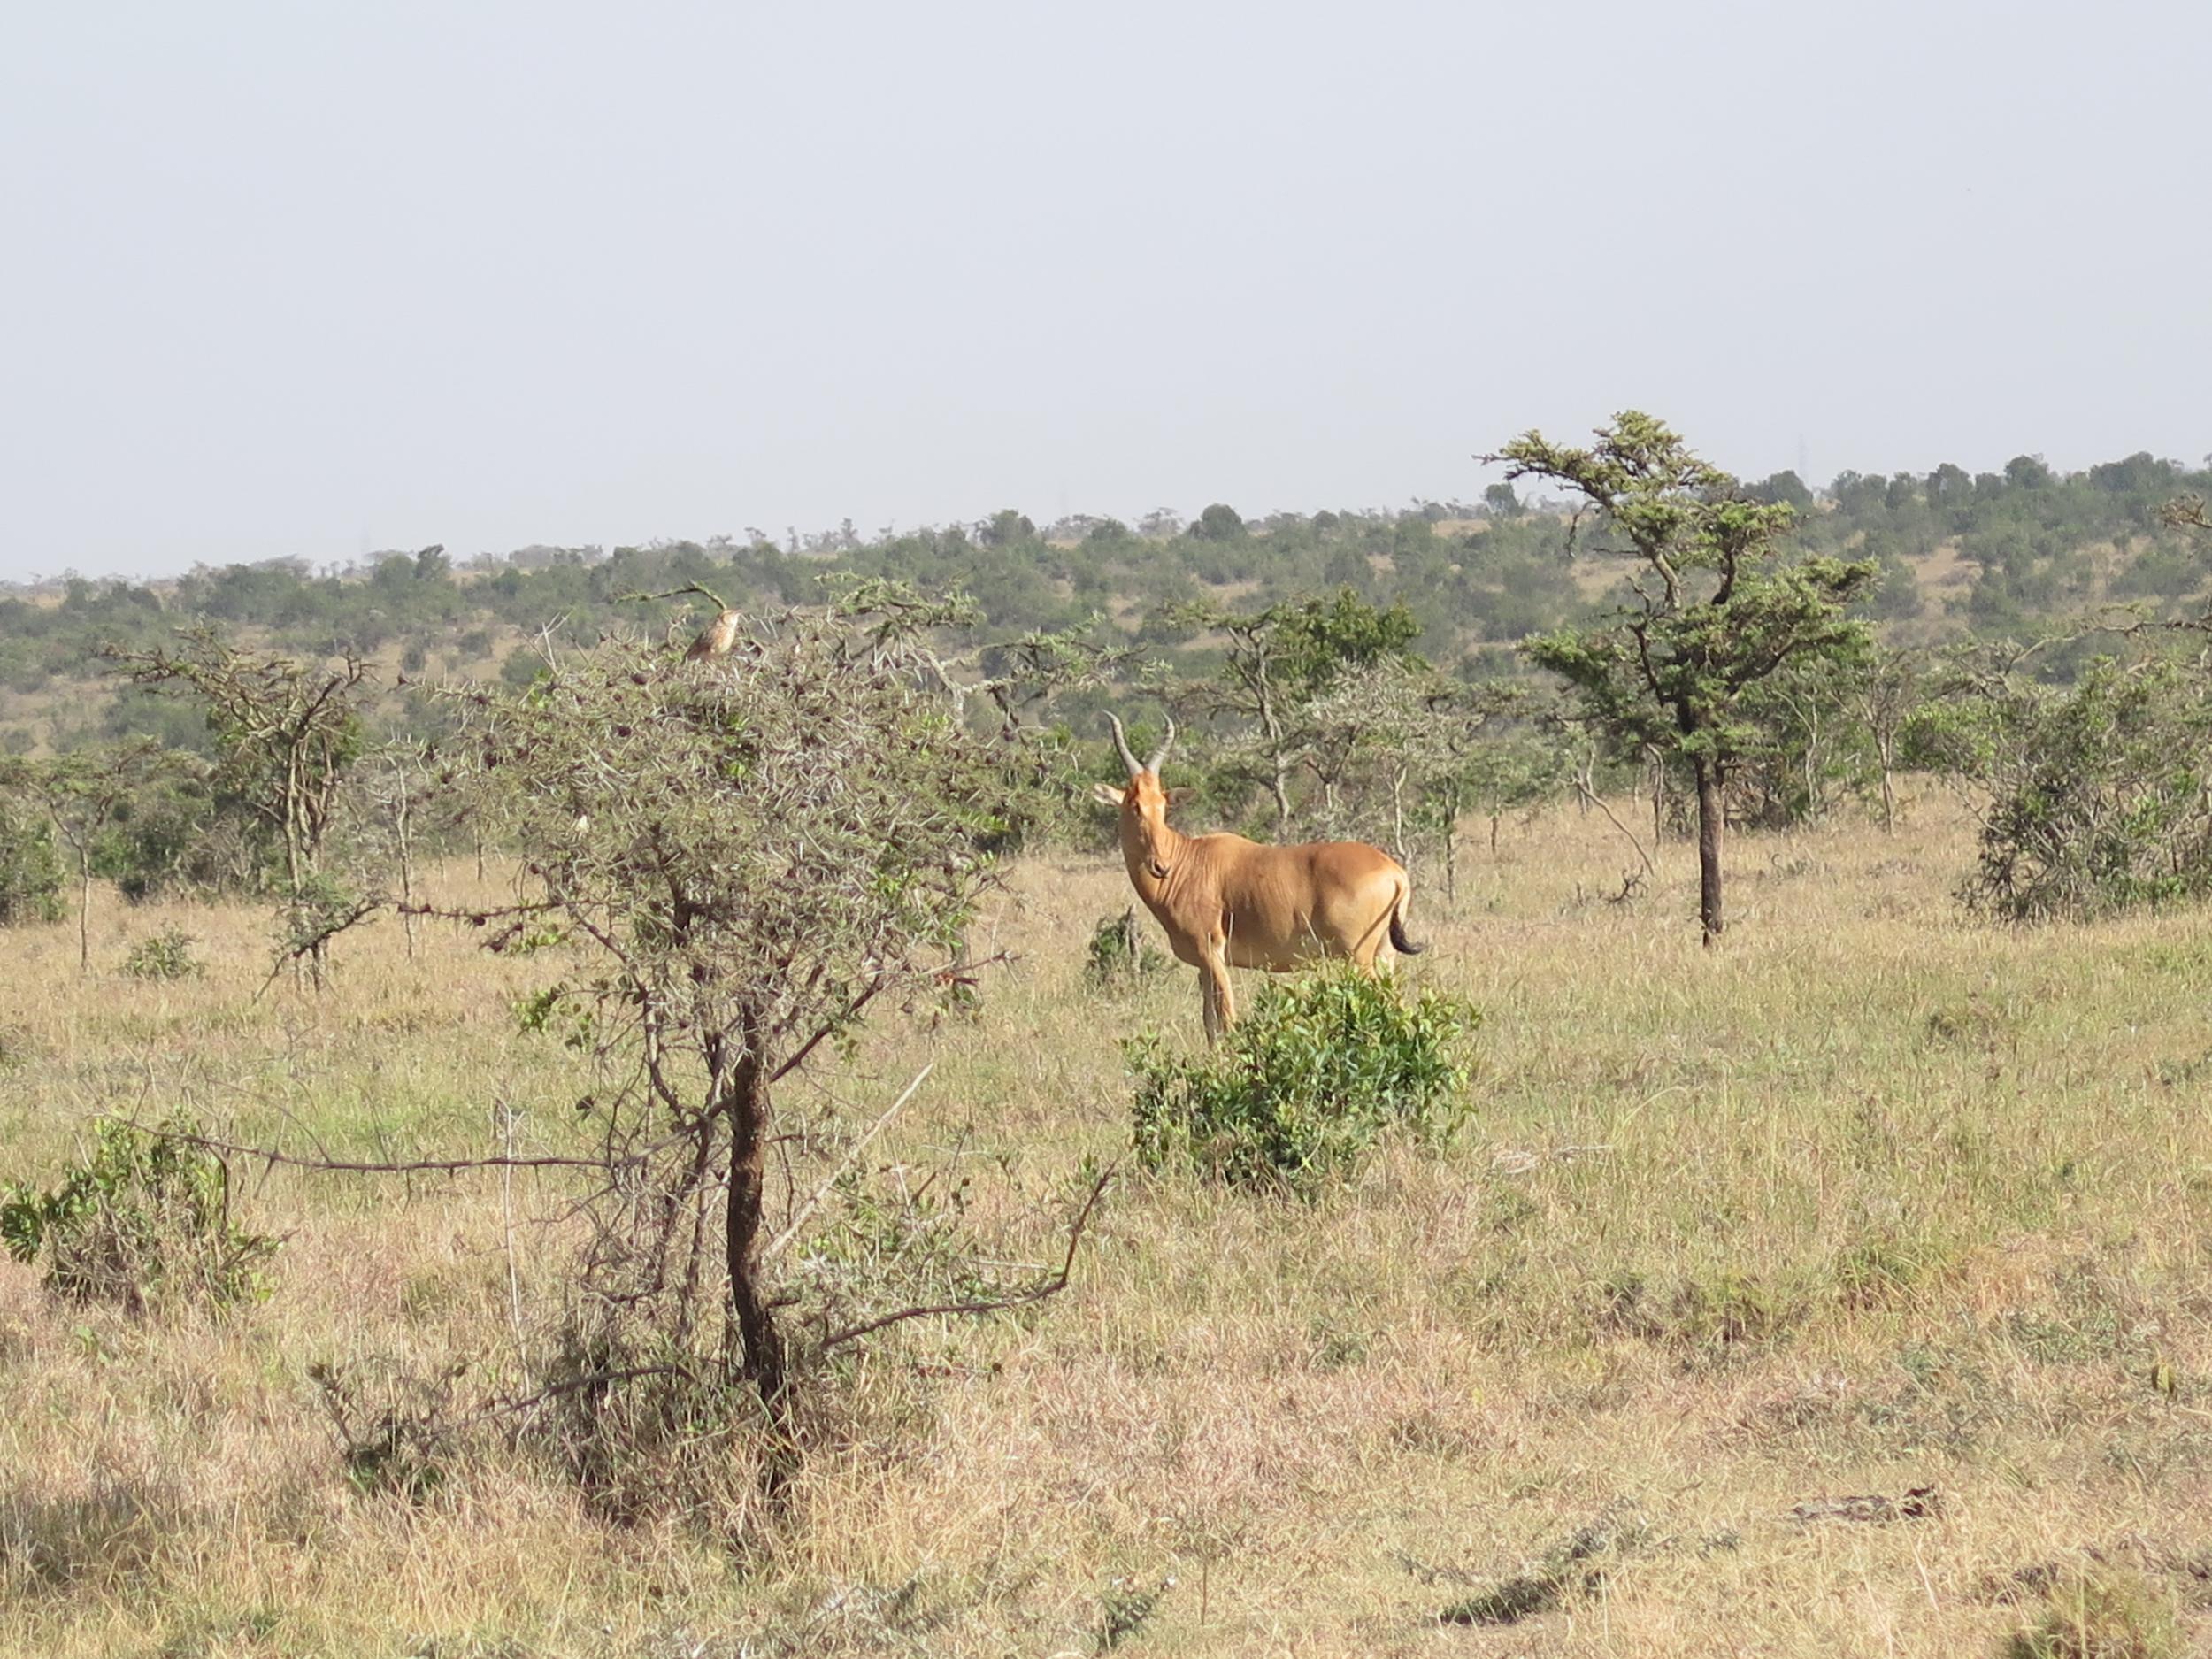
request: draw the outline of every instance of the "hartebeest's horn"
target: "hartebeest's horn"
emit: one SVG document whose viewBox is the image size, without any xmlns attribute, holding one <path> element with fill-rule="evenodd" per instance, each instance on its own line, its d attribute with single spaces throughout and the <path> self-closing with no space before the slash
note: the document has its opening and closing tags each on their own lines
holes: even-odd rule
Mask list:
<svg viewBox="0 0 2212 1659">
<path fill-rule="evenodd" d="M 1168 755 L 1175 740 L 1176 731 L 1171 717 L 1167 717 L 1165 733 L 1158 748 L 1147 764 L 1147 770 L 1156 774 Z"/>
<path fill-rule="evenodd" d="M 1117 747 L 1131 777 L 1135 779 L 1143 770 L 1128 745 L 1123 727 L 1118 718 L 1110 712 L 1107 717 L 1112 730 Z"/>
</svg>

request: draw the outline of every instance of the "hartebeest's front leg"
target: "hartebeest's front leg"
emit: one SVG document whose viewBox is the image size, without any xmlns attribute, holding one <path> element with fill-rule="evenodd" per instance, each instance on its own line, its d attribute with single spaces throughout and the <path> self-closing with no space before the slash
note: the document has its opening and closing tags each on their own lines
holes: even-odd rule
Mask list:
<svg viewBox="0 0 2212 1659">
<path fill-rule="evenodd" d="M 1210 1044 L 1217 1041 L 1233 1022 L 1235 1016 L 1233 994 L 1228 971 L 1225 941 L 1215 941 L 1206 948 L 1201 967 L 1202 1000 L 1206 1035 Z"/>
</svg>

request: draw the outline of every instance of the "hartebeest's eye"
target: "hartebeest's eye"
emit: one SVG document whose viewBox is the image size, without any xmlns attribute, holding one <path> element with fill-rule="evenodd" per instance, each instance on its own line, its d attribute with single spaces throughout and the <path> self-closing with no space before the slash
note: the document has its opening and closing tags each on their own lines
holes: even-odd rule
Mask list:
<svg viewBox="0 0 2212 1659">
<path fill-rule="evenodd" d="M 1156 859 L 1148 860 L 1148 868 L 1155 879 L 1164 879 L 1168 872 L 1168 866 Z"/>
</svg>

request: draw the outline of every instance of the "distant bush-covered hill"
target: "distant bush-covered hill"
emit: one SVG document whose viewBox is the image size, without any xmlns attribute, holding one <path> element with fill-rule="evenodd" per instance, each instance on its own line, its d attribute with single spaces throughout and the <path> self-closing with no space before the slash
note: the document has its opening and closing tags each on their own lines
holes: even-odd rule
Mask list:
<svg viewBox="0 0 2212 1659">
<path fill-rule="evenodd" d="M 1418 649 L 1435 662 L 1507 657 L 1502 647 L 1613 602 L 1622 567 L 1600 556 L 1605 532 L 1494 487 L 1479 505 L 1427 502 L 1401 511 L 1329 511 L 1249 518 L 1218 503 L 1190 520 L 1156 511 L 1134 526 L 1079 515 L 1041 528 L 1010 509 L 974 523 L 864 537 L 850 527 L 779 545 L 760 535 L 626 548 L 534 548 L 457 565 L 441 548 L 380 556 L 356 567 L 316 571 L 299 559 L 199 569 L 169 582 L 139 583 L 80 579 L 0 595 L 0 746 L 15 750 L 66 747 L 103 732 L 151 731 L 180 745 L 200 740 L 176 706 L 118 693 L 97 655 L 104 644 L 138 645 L 195 620 L 307 657 L 356 652 L 385 668 L 396 719 L 431 718 L 418 688 L 438 679 L 528 677 L 538 637 L 584 641 L 613 626 L 670 626 L 678 607 L 631 603 L 623 595 L 699 582 L 741 607 L 816 598 L 830 575 L 897 578 L 926 591 L 960 587 L 977 598 L 995 634 L 1067 625 L 1094 616 L 1167 657 L 1190 642 L 1165 617 L 1172 606 L 1202 597 L 1257 608 L 1298 595 L 1348 586 L 1379 604 L 1403 603 L 1423 626 Z M 1843 473 L 1819 493 L 1786 472 L 1748 488 L 1799 507 L 1806 548 L 1876 558 L 1884 578 L 1865 606 L 1894 635 L 1922 641 L 1957 634 L 2022 634 L 2101 603 L 2177 606 L 2207 585 L 2202 554 L 2159 520 L 2159 507 L 2179 494 L 2212 491 L 2212 472 L 2141 454 L 2064 475 L 2024 455 L 1999 472 Z"/>
</svg>

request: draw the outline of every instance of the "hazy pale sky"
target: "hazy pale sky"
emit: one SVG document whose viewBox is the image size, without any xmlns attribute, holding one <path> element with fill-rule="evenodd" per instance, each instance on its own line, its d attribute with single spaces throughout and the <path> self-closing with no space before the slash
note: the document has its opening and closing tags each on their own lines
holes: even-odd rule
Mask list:
<svg viewBox="0 0 2212 1659">
<path fill-rule="evenodd" d="M 1469 457 L 1532 425 L 1568 436 L 1629 405 L 1668 417 L 1716 462 L 1750 476 L 1809 460 L 1810 472 L 1990 466 L 2027 450 L 2069 469 L 2142 449 L 2193 460 L 2212 448 L 2212 8 L 2193 4 L 821 4 L 117 1 L 7 8 L 0 32 L 0 575 L 178 572 L 192 564 L 444 543 L 457 557 L 521 546 L 940 521 L 1017 505 L 1036 518 L 1229 502 L 1246 513 L 1476 495 L 1486 479 Z"/>
</svg>

